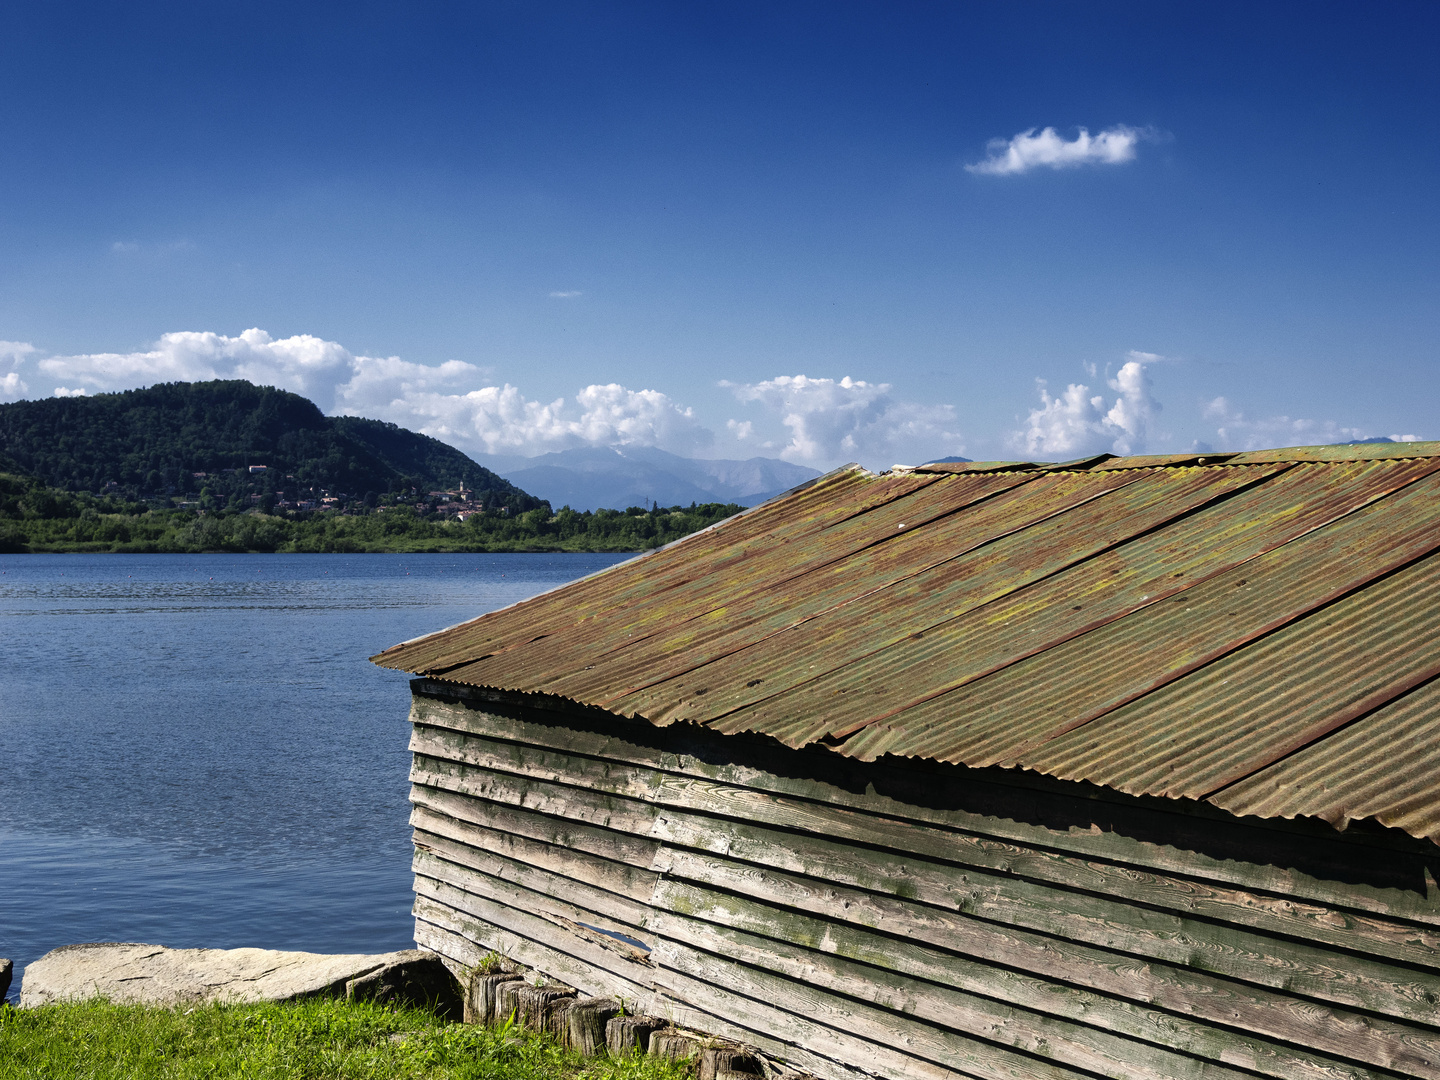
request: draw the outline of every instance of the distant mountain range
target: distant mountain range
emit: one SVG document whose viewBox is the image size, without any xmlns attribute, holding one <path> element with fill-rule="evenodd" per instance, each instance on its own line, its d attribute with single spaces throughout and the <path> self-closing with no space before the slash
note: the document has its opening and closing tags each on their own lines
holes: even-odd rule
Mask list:
<svg viewBox="0 0 1440 1080">
<path fill-rule="evenodd" d="M 731 502 L 751 507 L 822 474 L 814 469 L 775 459 L 757 457 L 744 460 L 688 459 L 656 448 L 630 446 L 573 449 L 534 457 L 479 456 L 479 462 L 557 508 L 568 505 L 577 510 L 716 502 Z"/>
</svg>

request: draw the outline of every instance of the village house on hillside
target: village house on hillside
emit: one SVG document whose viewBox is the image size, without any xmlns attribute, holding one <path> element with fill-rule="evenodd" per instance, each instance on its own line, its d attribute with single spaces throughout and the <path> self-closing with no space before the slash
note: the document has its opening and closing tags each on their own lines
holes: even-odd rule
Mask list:
<svg viewBox="0 0 1440 1080">
<path fill-rule="evenodd" d="M 510 608 L 383 652 L 375 662 L 412 673 L 416 940 L 461 970 L 494 950 L 592 995 L 620 994 L 639 1010 L 755 1046 L 817 1076 L 1352 1080 L 1440 1076 L 1440 442 L 1032 463 L 948 463 L 876 474 L 848 467 L 668 547 Z"/>
</svg>

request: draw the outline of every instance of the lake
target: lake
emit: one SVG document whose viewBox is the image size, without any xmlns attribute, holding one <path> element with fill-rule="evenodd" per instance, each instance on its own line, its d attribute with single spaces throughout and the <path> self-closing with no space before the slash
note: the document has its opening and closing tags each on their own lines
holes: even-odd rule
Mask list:
<svg viewBox="0 0 1440 1080">
<path fill-rule="evenodd" d="M 15 961 L 14 1001 L 23 966 L 56 946 L 87 941 L 136 941 L 179 947 L 261 947 L 329 952 L 374 952 L 411 947 L 408 803 L 408 676 L 371 666 L 367 657 L 392 644 L 475 617 L 624 560 L 628 555 L 496 555 L 260 555 L 248 556 L 0 555 L 0 954 Z"/>
</svg>

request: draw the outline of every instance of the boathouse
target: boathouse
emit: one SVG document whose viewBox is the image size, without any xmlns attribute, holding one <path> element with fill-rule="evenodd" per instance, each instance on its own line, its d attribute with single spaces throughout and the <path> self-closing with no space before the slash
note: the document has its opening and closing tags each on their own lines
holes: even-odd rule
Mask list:
<svg viewBox="0 0 1440 1080">
<path fill-rule="evenodd" d="M 874 474 L 851 466 L 660 550 L 536 598 L 379 654 L 376 663 L 411 672 L 416 941 L 461 969 L 494 950 L 576 987 L 760 1049 L 827 1080 L 965 1077 L 1348 1080 L 1440 1076 L 1440 442 L 1306 448 L 1230 454 L 933 465 Z"/>
</svg>

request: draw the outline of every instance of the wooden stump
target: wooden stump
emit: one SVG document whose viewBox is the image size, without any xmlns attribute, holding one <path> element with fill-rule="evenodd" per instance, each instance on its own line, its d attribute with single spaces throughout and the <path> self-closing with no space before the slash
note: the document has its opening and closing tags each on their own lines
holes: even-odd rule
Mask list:
<svg viewBox="0 0 1440 1080">
<path fill-rule="evenodd" d="M 502 1000 L 508 997 L 512 1000 L 517 1020 L 524 1027 L 539 1032 L 552 1031 L 551 1018 L 556 1002 L 566 1002 L 575 997 L 575 990 L 557 983 L 551 983 L 536 987 L 521 983 L 512 993 L 509 989 L 510 984 L 503 984 L 501 991 Z"/>
<path fill-rule="evenodd" d="M 635 1052 L 648 1053 L 652 1033 L 667 1027 L 666 1022 L 656 1017 L 627 1015 L 614 1017 L 607 1022 L 605 1030 L 605 1040 L 608 1051 L 613 1056 L 619 1057 Z"/>
<path fill-rule="evenodd" d="M 760 1060 L 750 1051 L 737 1045 L 715 1044 L 706 1047 L 701 1051 L 697 1073 L 698 1080 L 730 1080 L 730 1078 L 763 1076 L 764 1071 Z"/>
<path fill-rule="evenodd" d="M 571 1003 L 562 1013 L 562 1027 L 561 1038 L 564 1045 L 587 1056 L 598 1056 L 607 1050 L 607 1024 L 619 1011 L 618 1002 L 612 998 L 579 998 Z"/>
<path fill-rule="evenodd" d="M 672 1029 L 655 1032 L 650 1037 L 648 1054 L 667 1060 L 684 1061 L 698 1057 L 703 1047 L 699 1039 Z"/>
<path fill-rule="evenodd" d="M 472 976 L 466 989 L 464 1004 L 464 1023 L 491 1024 L 508 1017 L 508 1011 L 503 1015 L 497 1015 L 497 990 L 503 983 L 523 981 L 520 975 L 505 973 L 498 974 L 476 974 Z"/>
</svg>

